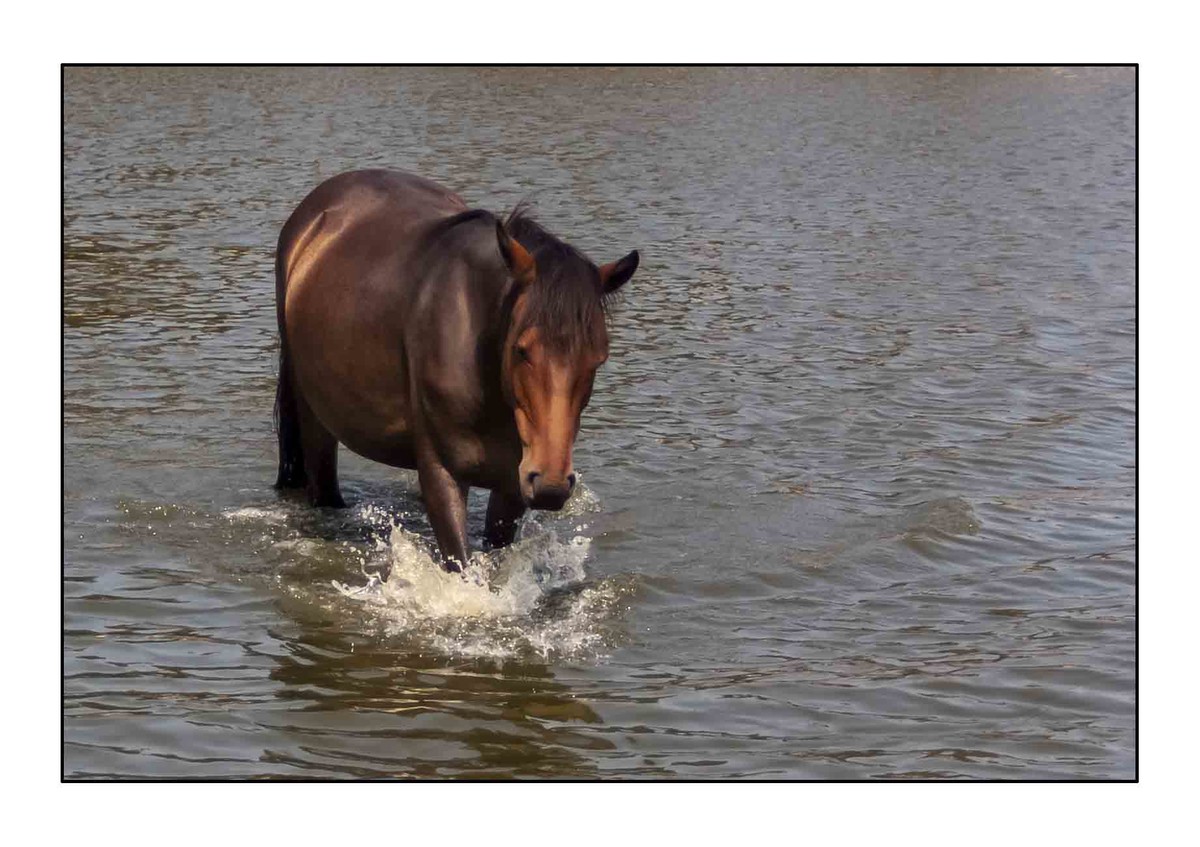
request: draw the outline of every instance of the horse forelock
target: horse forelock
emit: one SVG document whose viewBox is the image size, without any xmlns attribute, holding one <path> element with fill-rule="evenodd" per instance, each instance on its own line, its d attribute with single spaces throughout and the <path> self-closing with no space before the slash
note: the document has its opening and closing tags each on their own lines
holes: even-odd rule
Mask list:
<svg viewBox="0 0 1200 847">
<path fill-rule="evenodd" d="M 516 207 L 505 222 L 508 233 L 533 255 L 536 267 L 535 279 L 525 293 L 521 321 L 522 327 L 538 327 L 540 340 L 554 353 L 569 355 L 582 351 L 596 351 L 607 343 L 608 307 L 598 269 L 582 252 L 551 234 L 529 216 L 529 207 L 523 203 Z"/>
</svg>

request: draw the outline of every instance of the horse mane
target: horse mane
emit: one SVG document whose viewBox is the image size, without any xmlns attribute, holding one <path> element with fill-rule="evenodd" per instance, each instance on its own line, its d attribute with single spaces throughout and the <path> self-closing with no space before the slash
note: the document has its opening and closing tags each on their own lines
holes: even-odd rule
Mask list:
<svg viewBox="0 0 1200 847">
<path fill-rule="evenodd" d="M 536 265 L 536 277 L 527 294 L 524 323 L 540 328 L 542 341 L 558 353 L 569 354 L 576 352 L 581 345 L 594 343 L 608 321 L 609 311 L 598 269 L 582 252 L 551 234 L 532 218 L 530 205 L 523 200 L 509 214 L 504 225 L 510 235 L 533 255 Z"/>
</svg>

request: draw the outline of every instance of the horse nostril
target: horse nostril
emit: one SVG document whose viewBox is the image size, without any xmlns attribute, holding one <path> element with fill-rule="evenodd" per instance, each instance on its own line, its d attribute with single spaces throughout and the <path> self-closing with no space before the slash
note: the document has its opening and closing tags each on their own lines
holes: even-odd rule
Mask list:
<svg viewBox="0 0 1200 847">
<path fill-rule="evenodd" d="M 542 475 L 538 472 L 530 472 L 527 476 L 527 481 L 531 489 L 536 487 L 537 479 Z"/>
<path fill-rule="evenodd" d="M 569 491 L 573 491 L 576 483 L 576 476 L 573 472 L 567 476 L 568 488 Z"/>
</svg>

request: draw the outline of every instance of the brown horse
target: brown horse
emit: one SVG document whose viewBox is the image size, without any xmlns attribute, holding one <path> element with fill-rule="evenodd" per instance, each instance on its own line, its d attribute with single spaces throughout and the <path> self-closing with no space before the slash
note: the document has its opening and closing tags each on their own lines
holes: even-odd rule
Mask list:
<svg viewBox="0 0 1200 847">
<path fill-rule="evenodd" d="M 338 443 L 371 460 L 416 471 L 445 569 L 458 571 L 467 560 L 466 502 L 469 486 L 490 489 L 485 538 L 492 547 L 511 543 L 526 508 L 560 510 L 576 484 L 571 452 L 598 367 L 607 359 L 606 298 L 626 282 L 638 267 L 638 252 L 599 267 L 531 219 L 520 206 L 504 223 L 487 211 L 469 209 L 459 196 L 426 179 L 396 171 L 368 170 L 341 174 L 321 184 L 304 199 L 282 228 L 276 256 L 276 298 L 281 351 L 275 410 L 279 445 L 278 488 L 305 488 L 313 505 L 344 507 L 337 476 Z"/>
</svg>

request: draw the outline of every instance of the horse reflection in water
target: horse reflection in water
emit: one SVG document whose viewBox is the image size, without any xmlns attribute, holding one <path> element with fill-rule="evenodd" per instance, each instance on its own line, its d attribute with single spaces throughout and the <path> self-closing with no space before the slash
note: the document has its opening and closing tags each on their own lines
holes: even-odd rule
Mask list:
<svg viewBox="0 0 1200 847">
<path fill-rule="evenodd" d="M 305 488 L 314 506 L 344 507 L 337 476 L 338 443 L 376 462 L 416 470 L 443 567 L 458 571 L 467 560 L 466 505 L 469 486 L 490 489 L 485 542 L 494 547 L 510 544 L 526 508 L 560 510 L 574 488 L 573 447 L 597 370 L 608 356 L 606 301 L 636 272 L 638 252 L 601 267 L 542 228 L 520 207 L 503 222 L 487 211 L 468 209 L 461 197 L 426 179 L 396 171 L 372 170 L 342 174 L 323 183 L 304 199 L 282 229 L 276 256 L 276 296 L 281 355 L 276 404 L 279 445 L 278 488 Z"/>
<path fill-rule="evenodd" d="M 306 756 L 274 754 L 271 759 L 279 764 L 312 772 L 332 771 L 362 778 L 409 776 L 432 778 L 451 773 L 489 777 L 596 778 L 595 750 L 611 750 L 614 744 L 593 728 L 603 725 L 599 715 L 539 663 L 506 661 L 500 674 L 492 661 L 448 661 L 353 639 L 341 631 L 307 627 L 302 637 L 290 642 L 288 652 L 277 656 L 269 678 L 282 685 L 276 695 L 291 703 L 307 700 L 309 705 L 299 710 L 290 709 L 286 724 L 273 723 L 271 730 L 302 737 L 291 749 L 306 751 Z M 335 753 L 322 752 L 329 721 L 336 721 L 342 749 Z M 353 759 L 346 758 L 345 743 L 357 748 Z M 446 756 L 454 748 L 462 750 L 458 756 Z"/>
</svg>

